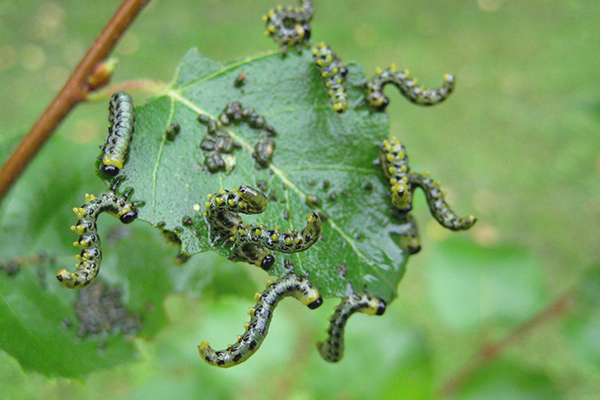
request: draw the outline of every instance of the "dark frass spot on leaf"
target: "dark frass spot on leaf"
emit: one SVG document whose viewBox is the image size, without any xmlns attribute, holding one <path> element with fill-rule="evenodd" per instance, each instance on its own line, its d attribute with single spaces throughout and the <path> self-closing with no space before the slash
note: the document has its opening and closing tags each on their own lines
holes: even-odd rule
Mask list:
<svg viewBox="0 0 600 400">
<path fill-rule="evenodd" d="M 130 312 L 122 303 L 122 294 L 120 290 L 116 288 L 112 288 L 99 281 L 97 281 L 86 289 L 78 291 L 78 295 L 75 304 L 75 310 L 79 323 L 78 336 L 83 338 L 89 335 L 107 333 L 134 334 L 141 329 L 142 325 L 141 319 L 139 314 Z"/>
</svg>

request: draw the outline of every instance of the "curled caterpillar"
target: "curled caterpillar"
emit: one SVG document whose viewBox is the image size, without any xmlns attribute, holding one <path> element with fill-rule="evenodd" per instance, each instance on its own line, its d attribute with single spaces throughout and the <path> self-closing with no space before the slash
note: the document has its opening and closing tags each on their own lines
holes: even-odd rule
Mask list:
<svg viewBox="0 0 600 400">
<path fill-rule="evenodd" d="M 301 49 L 301 44 L 306 42 L 310 39 L 311 33 L 309 23 L 312 18 L 314 10 L 312 1 L 308 0 L 301 0 L 301 7 L 287 7 L 279 6 L 275 9 L 271 10 L 263 19 L 266 24 L 266 28 L 265 34 L 270 37 L 281 47 L 283 56 L 285 56 L 288 46 L 295 46 L 300 53 Z"/>
<path fill-rule="evenodd" d="M 244 223 L 238 213 L 249 214 L 258 214 L 264 212 L 268 203 L 266 196 L 260 191 L 248 186 L 242 185 L 237 190 L 229 191 L 223 189 L 218 193 L 208 195 L 209 201 L 205 203 L 206 207 L 205 214 L 213 231 L 213 236 L 219 239 L 228 238 L 233 242 L 233 251 L 231 259 L 245 261 L 267 270 L 273 266 L 275 259 L 269 250 L 291 253 L 302 251 L 307 249 L 319 239 L 321 231 L 321 221 L 316 213 L 309 214 L 307 226 L 301 231 L 291 229 L 285 232 L 281 232 L 278 227 L 270 229 L 262 224 L 256 226 Z"/>
<path fill-rule="evenodd" d="M 77 224 L 70 228 L 79 235 L 78 241 L 74 242 L 74 246 L 82 248 L 81 254 L 76 257 L 81 261 L 76 266 L 76 272 L 71 272 L 63 269 L 58 272 L 57 277 L 61 284 L 69 288 L 81 288 L 90 284 L 98 274 L 102 258 L 100 238 L 98 234 L 96 222 L 99 215 L 104 212 L 112 215 L 120 219 L 122 223 L 128 224 L 134 221 L 138 215 L 137 206 L 144 204 L 140 202 L 129 202 L 128 198 L 132 192 L 131 188 L 119 197 L 115 190 L 122 179 L 117 179 L 111 188 L 97 196 L 86 194 L 84 204 L 79 208 L 73 209 L 78 218 Z"/>
<path fill-rule="evenodd" d="M 341 62 L 339 58 L 333 53 L 330 47 L 322 43 L 316 45 L 312 47 L 313 57 L 320 70 L 320 74 L 325 86 L 328 90 L 328 94 L 331 100 L 332 106 L 335 112 L 340 114 L 346 112 L 348 105 L 348 96 L 344 84 L 344 80 L 348 70 Z"/>
<path fill-rule="evenodd" d="M 445 194 L 440 187 L 440 183 L 433 180 L 427 172 L 422 174 L 410 173 L 409 180 L 413 187 L 419 186 L 424 191 L 432 216 L 444 227 L 455 231 L 462 230 L 466 230 L 472 227 L 475 223 L 477 219 L 473 214 L 466 217 L 458 217 L 449 207 L 445 199 Z"/>
<path fill-rule="evenodd" d="M 426 106 L 430 106 L 438 104 L 442 102 L 452 93 L 455 83 L 454 75 L 444 74 L 444 84 L 439 89 L 427 89 L 417 85 L 417 80 L 410 78 L 408 70 L 398 71 L 394 65 L 385 70 L 377 69 L 376 74 L 367 84 L 367 101 L 371 106 L 380 111 L 384 110 L 389 103 L 389 99 L 383 94 L 383 89 L 385 85 L 390 83 L 397 87 L 402 95 L 415 104 Z"/>
<path fill-rule="evenodd" d="M 318 290 L 306 279 L 294 274 L 290 274 L 277 280 L 276 282 L 267 284 L 267 288 L 264 292 L 255 294 L 257 302 L 255 306 L 249 309 L 248 313 L 251 317 L 250 322 L 244 324 L 245 330 L 244 334 L 240 336 L 234 345 L 229 345 L 227 349 L 218 351 L 213 350 L 207 341 L 202 342 L 199 347 L 200 356 L 208 363 L 215 366 L 226 368 L 241 364 L 250 358 L 259 348 L 267 335 L 269 326 L 271 322 L 274 310 L 281 299 L 290 296 L 294 297 L 311 309 L 317 309 L 323 302 Z"/>
<path fill-rule="evenodd" d="M 400 212 L 405 213 L 412 209 L 412 199 L 415 188 L 420 187 L 425 193 L 432 216 L 443 226 L 452 230 L 465 230 L 471 228 L 477 220 L 475 216 L 471 215 L 463 218 L 457 216 L 449 207 L 445 199 L 445 193 L 441 190 L 439 182 L 432 180 L 428 173 L 421 174 L 410 171 L 406 149 L 397 139 L 385 140 L 380 150 L 380 156 L 382 168 L 391 185 L 392 193 L 392 203 Z"/>
<path fill-rule="evenodd" d="M 103 152 L 101 159 L 101 170 L 104 174 L 115 177 L 123 167 L 127 157 L 129 148 L 135 128 L 135 117 L 133 101 L 130 95 L 121 91 L 115 93 L 111 98 L 109 104 L 109 119 L 110 125 L 105 145 L 101 147 Z"/>
<path fill-rule="evenodd" d="M 386 308 L 386 302 L 380 299 L 364 294 L 360 295 L 354 295 L 342 299 L 341 303 L 335 308 L 334 313 L 330 318 L 330 326 L 327 332 L 329 336 L 325 341 L 317 343 L 317 347 L 322 357 L 327 361 L 332 363 L 340 361 L 343 357 L 344 349 L 344 330 L 348 319 L 356 312 L 361 312 L 370 315 L 383 315 Z"/>
</svg>

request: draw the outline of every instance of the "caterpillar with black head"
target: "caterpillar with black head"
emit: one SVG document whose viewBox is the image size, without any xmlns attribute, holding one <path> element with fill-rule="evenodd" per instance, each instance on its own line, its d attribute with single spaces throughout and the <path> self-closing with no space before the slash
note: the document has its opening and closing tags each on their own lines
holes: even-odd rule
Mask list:
<svg viewBox="0 0 600 400">
<path fill-rule="evenodd" d="M 392 203 L 401 212 L 408 212 L 412 207 L 412 199 L 414 190 L 418 187 L 424 191 L 432 215 L 443 227 L 453 230 L 465 230 L 471 228 L 478 219 L 472 215 L 462 218 L 457 216 L 449 207 L 445 199 L 445 195 L 440 186 L 439 182 L 432 180 L 428 172 L 420 174 L 411 171 L 408 165 L 408 157 L 405 148 L 397 139 L 393 139 L 384 141 L 380 149 L 380 155 L 382 168 L 391 185 L 392 193 Z"/>
<path fill-rule="evenodd" d="M 101 245 L 96 223 L 99 215 L 105 212 L 118 218 L 123 223 L 128 224 L 134 221 L 138 215 L 137 207 L 143 204 L 143 202 L 129 202 L 128 198 L 133 190 L 129 189 L 122 195 L 117 195 L 116 188 L 123 178 L 119 178 L 108 191 L 101 193 L 97 196 L 86 194 L 84 203 L 81 207 L 72 209 L 78 218 L 77 224 L 70 228 L 78 234 L 80 238 L 72 244 L 83 249 L 77 257 L 80 261 L 76 266 L 76 272 L 71 272 L 63 269 L 58 272 L 57 277 L 61 284 L 69 288 L 81 288 L 90 284 L 98 274 L 102 258 Z"/>
<path fill-rule="evenodd" d="M 287 7 L 279 6 L 275 9 L 272 9 L 268 14 L 263 17 L 267 28 L 265 34 L 270 37 L 281 47 L 283 56 L 285 56 L 287 51 L 288 46 L 296 46 L 297 50 L 301 53 L 301 45 L 310 39 L 311 33 L 309 23 L 315 10 L 311 0 L 301 0 L 301 7 Z"/>
<path fill-rule="evenodd" d="M 417 85 L 417 80 L 409 77 L 408 70 L 398 71 L 393 63 L 389 68 L 385 70 L 377 69 L 376 74 L 367 84 L 367 94 L 366 101 L 375 109 L 381 111 L 385 109 L 389 103 L 389 100 L 383 93 L 384 86 L 390 83 L 397 87 L 402 95 L 412 102 L 419 105 L 426 106 L 430 106 L 438 104 L 447 99 L 454 89 L 455 79 L 453 75 L 445 74 L 443 78 L 444 82 L 440 88 L 434 89 L 427 89 Z"/>
<path fill-rule="evenodd" d="M 339 361 L 343 358 L 344 350 L 344 334 L 345 326 L 349 318 L 356 312 L 361 312 L 370 315 L 383 315 L 386 309 L 386 302 L 380 299 L 365 294 L 359 295 L 356 294 L 342 299 L 341 303 L 335 308 L 334 313 L 330 318 L 330 325 L 327 331 L 328 335 L 328 339 L 317 343 L 317 347 L 321 355 L 326 361 L 334 363 Z"/>
<path fill-rule="evenodd" d="M 122 169 L 127 158 L 130 144 L 135 130 L 135 112 L 132 97 L 125 92 L 121 91 L 115 93 L 111 98 L 109 104 L 109 119 L 110 125 L 105 145 L 101 147 L 103 152 L 100 158 L 100 170 L 105 174 L 113 177 L 119 174 L 120 169 Z"/>
<path fill-rule="evenodd" d="M 333 52 L 330 47 L 322 43 L 312 46 L 313 56 L 314 60 L 320 71 L 320 75 L 323 80 L 325 86 L 328 90 L 328 94 L 331 100 L 332 106 L 335 112 L 340 114 L 346 112 L 348 105 L 348 96 L 344 85 L 345 77 L 348 71 L 346 67 L 342 64 L 340 60 Z"/>
<path fill-rule="evenodd" d="M 207 341 L 202 342 L 199 347 L 200 356 L 208 363 L 215 366 L 226 368 L 241 364 L 250 358 L 259 348 L 266 337 L 273 315 L 275 308 L 282 299 L 290 296 L 294 297 L 311 309 L 317 309 L 323 302 L 318 290 L 306 279 L 294 274 L 290 274 L 275 281 L 267 284 L 267 288 L 264 292 L 255 294 L 257 302 L 255 306 L 249 309 L 248 313 L 251 317 L 250 322 L 244 324 L 245 332 L 239 336 L 237 342 L 233 345 L 229 345 L 227 349 L 216 351 L 212 349 Z"/>
<path fill-rule="evenodd" d="M 322 227 L 320 217 L 315 213 L 309 213 L 307 226 L 301 231 L 289 229 L 282 233 L 278 227 L 271 229 L 262 224 L 256 226 L 244 223 L 238 213 L 249 214 L 258 214 L 264 212 L 268 203 L 266 196 L 260 191 L 242 184 L 237 190 L 229 191 L 223 189 L 218 193 L 208 195 L 209 199 L 205 204 L 206 208 L 205 214 L 217 240 L 228 238 L 233 242 L 233 248 L 232 259 L 244 261 L 258 266 L 266 270 L 270 269 L 276 260 L 269 250 L 277 251 L 290 254 L 306 250 L 314 244 L 319 239 Z"/>
</svg>

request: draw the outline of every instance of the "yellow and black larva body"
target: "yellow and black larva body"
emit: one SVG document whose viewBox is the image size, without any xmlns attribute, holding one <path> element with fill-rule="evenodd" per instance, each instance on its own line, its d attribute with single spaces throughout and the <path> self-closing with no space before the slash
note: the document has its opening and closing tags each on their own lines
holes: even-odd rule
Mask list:
<svg viewBox="0 0 600 400">
<path fill-rule="evenodd" d="M 122 195 L 116 194 L 116 189 L 121 179 L 117 179 L 111 189 L 101 193 L 97 196 L 86 194 L 84 203 L 81 207 L 73 209 L 78 218 L 77 224 L 70 228 L 79 235 L 79 239 L 72 244 L 83 249 L 77 257 L 80 261 L 76 266 L 75 272 L 71 272 L 64 269 L 58 272 L 57 277 L 61 284 L 69 288 L 81 288 L 89 285 L 98 274 L 102 258 L 101 245 L 96 223 L 98 216 L 102 213 L 108 213 L 120 219 L 122 223 L 128 224 L 134 221 L 138 215 L 137 206 L 144 204 L 140 202 L 133 203 L 128 201 L 133 189 L 128 190 Z"/>
<path fill-rule="evenodd" d="M 103 152 L 100 158 L 100 170 L 105 174 L 109 176 L 116 176 L 124 166 L 128 155 L 129 148 L 135 129 L 135 115 L 133 101 L 130 95 L 121 91 L 115 93 L 111 98 L 109 104 L 109 119 L 110 125 L 106 142 L 101 148 Z"/>
<path fill-rule="evenodd" d="M 293 253 L 306 250 L 319 239 L 321 231 L 321 220 L 316 213 L 309 214 L 307 226 L 301 231 L 291 229 L 285 232 L 281 232 L 278 227 L 270 229 L 262 224 L 256 226 L 244 223 L 238 213 L 249 214 L 258 214 L 264 212 L 268 203 L 266 196 L 260 191 L 242 184 L 237 190 L 229 191 L 223 189 L 218 193 L 208 195 L 209 201 L 205 203 L 206 207 L 205 214 L 213 231 L 213 235 L 217 240 L 230 239 L 234 245 L 231 259 L 244 261 L 258 266 L 266 270 L 273 266 L 275 259 L 269 250 L 287 253 Z"/>
<path fill-rule="evenodd" d="M 343 358 L 344 350 L 344 334 L 345 326 L 349 318 L 356 312 L 361 312 L 370 315 L 383 315 L 386 308 L 386 302 L 380 299 L 365 294 L 359 295 L 353 295 L 342 299 L 341 303 L 335 308 L 334 313 L 330 318 L 330 325 L 327 331 L 328 335 L 327 340 L 317 343 L 317 347 L 321 355 L 326 361 L 332 362 L 338 362 Z"/>
<path fill-rule="evenodd" d="M 420 240 L 417 227 L 416 222 L 413 216 L 408 213 L 406 214 L 402 214 L 399 218 L 403 223 L 401 226 L 401 231 L 396 233 L 400 235 L 399 246 L 406 251 L 411 255 L 418 253 L 421 249 Z"/>
<path fill-rule="evenodd" d="M 408 70 L 399 71 L 393 64 L 388 69 L 382 70 L 378 68 L 375 75 L 367 84 L 367 95 L 366 100 L 371 106 L 377 110 L 384 110 L 387 106 L 390 100 L 384 95 L 383 90 L 386 85 L 391 83 L 398 88 L 401 94 L 413 103 L 424 106 L 430 106 L 438 104 L 442 102 L 452 93 L 455 83 L 454 75 L 444 74 L 444 84 L 439 89 L 427 89 L 417 85 L 417 80 L 409 77 Z"/>
<path fill-rule="evenodd" d="M 218 351 L 213 350 L 207 341 L 202 342 L 199 347 L 200 356 L 208 363 L 215 366 L 226 368 L 241 364 L 250 358 L 258 349 L 266 337 L 273 315 L 274 310 L 280 301 L 285 297 L 293 296 L 311 309 L 317 309 L 323 302 L 318 290 L 312 286 L 309 280 L 294 274 L 290 274 L 279 279 L 275 282 L 267 284 L 267 288 L 264 292 L 255 294 L 257 302 L 255 306 L 249 309 L 248 313 L 251 317 L 250 322 L 244 324 L 245 330 L 244 334 L 239 336 L 237 342 L 233 345 L 229 345 L 227 349 Z"/>
<path fill-rule="evenodd" d="M 344 85 L 347 68 L 342 64 L 340 60 L 333 52 L 330 47 L 322 43 L 320 43 L 312 47 L 313 57 L 320 71 L 320 74 L 325 86 L 328 90 L 328 94 L 331 100 L 332 106 L 336 113 L 344 113 L 348 108 L 348 96 Z"/>
<path fill-rule="evenodd" d="M 408 159 L 405 148 L 401 143 L 394 139 L 390 140 L 385 140 L 381 149 L 380 156 L 382 168 L 386 177 L 389 181 L 392 191 L 391 199 L 394 206 L 402 212 L 409 212 L 412 208 L 412 193 L 409 187 L 410 183 L 408 177 L 410 170 Z"/>
<path fill-rule="evenodd" d="M 418 187 L 424 191 L 432 216 L 443 226 L 453 231 L 470 229 L 476 221 L 476 217 L 472 215 L 462 218 L 457 216 L 449 207 L 445 199 L 445 195 L 440 187 L 440 183 L 430 178 L 429 173 L 416 173 L 411 171 L 408 164 L 408 157 L 405 148 L 396 138 L 385 140 L 380 148 L 380 156 L 382 168 L 391 185 L 392 193 L 392 203 L 401 212 L 408 212 L 412 207 L 412 199 L 414 190 Z"/>
<path fill-rule="evenodd" d="M 473 214 L 466 217 L 458 217 L 449 207 L 445 199 L 445 194 L 442 190 L 438 181 L 434 181 L 430 176 L 428 172 L 420 174 L 414 173 L 409 174 L 409 180 L 413 188 L 419 187 L 424 191 L 432 216 L 444 227 L 455 231 L 462 230 L 466 230 L 472 227 L 475 223 L 477 219 Z"/>
<path fill-rule="evenodd" d="M 309 24 L 314 11 L 312 1 L 308 0 L 301 0 L 301 7 L 287 7 L 279 6 L 271 11 L 263 17 L 266 25 L 266 29 L 265 34 L 270 37 L 281 47 L 283 55 L 285 56 L 288 46 L 296 46 L 297 50 L 301 52 L 301 44 L 306 43 L 310 38 L 311 34 Z"/>
</svg>

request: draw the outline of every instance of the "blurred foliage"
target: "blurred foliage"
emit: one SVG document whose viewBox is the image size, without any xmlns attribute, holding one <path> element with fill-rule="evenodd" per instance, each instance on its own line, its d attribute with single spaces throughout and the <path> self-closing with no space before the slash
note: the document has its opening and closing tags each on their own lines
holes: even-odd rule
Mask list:
<svg viewBox="0 0 600 400">
<path fill-rule="evenodd" d="M 429 218 L 422 198 L 415 203 L 424 250 L 411 260 L 395 301 L 383 318 L 355 317 L 348 323 L 347 353 L 340 365 L 328 365 L 319 358 L 312 344 L 325 336 L 322 332 L 335 301 L 328 301 L 318 310 L 298 317 L 300 304 L 283 302 L 262 349 L 247 363 L 230 370 L 217 370 L 200 361 L 195 347 L 205 338 L 223 346 L 241 330 L 254 291 L 262 289 L 266 275 L 252 267 L 232 264 L 213 256 L 196 256 L 182 268 L 171 263 L 177 251 L 141 222 L 133 225 L 129 233 L 119 233 L 120 226 L 107 219 L 100 228 L 105 254 L 102 273 L 111 284 L 118 284 L 120 274 L 134 275 L 141 285 L 122 288 L 127 307 L 146 313 L 146 328 L 131 342 L 139 356 L 138 361 L 94 372 L 83 381 L 60 378 L 49 380 L 38 373 L 28 373 L 6 352 L 0 352 L 0 381 L 4 397 L 11 399 L 52 399 L 267 398 L 389 398 L 428 399 L 484 344 L 501 338 L 570 288 L 597 279 L 587 266 L 597 265 L 600 236 L 600 115 L 599 2 L 591 0 L 551 0 L 544 2 L 509 2 L 505 0 L 441 1 L 317 1 L 312 34 L 331 45 L 344 60 L 358 60 L 367 72 L 393 63 L 408 68 L 427 86 L 435 86 L 444 71 L 457 74 L 457 90 L 445 104 L 434 108 L 416 108 L 392 91 L 390 108 L 391 132 L 407 145 L 417 170 L 429 170 L 449 190 L 449 200 L 459 214 L 474 209 L 479 221 L 472 230 L 453 240 Z M 6 1 L 0 2 L 0 158 L 4 159 L 47 106 L 120 1 Z M 0 261 L 47 252 L 62 266 L 74 263 L 71 207 L 81 204 L 85 192 L 100 192 L 103 184 L 94 176 L 93 161 L 106 129 L 106 101 L 81 105 L 70 115 L 3 202 L 0 211 Z M 600 390 L 599 312 L 593 285 L 574 293 L 574 304 L 565 319 L 553 318 L 507 348 L 500 359 L 477 371 L 452 397 L 457 399 L 488 398 L 516 399 L 543 398 L 594 399 Z M 261 17 L 277 2 L 240 0 L 178 1 L 153 0 L 119 44 L 114 55 L 120 59 L 114 82 L 143 78 L 169 81 L 181 56 L 192 46 L 212 59 L 226 62 L 276 48 L 262 33 Z M 29 315 L 65 306 L 71 294 L 48 279 L 48 290 L 61 294 L 36 307 L 37 299 L 18 315 Z M 11 279 L 0 272 L 2 298 L 10 293 L 9 279 L 39 281 L 28 266 Z M 133 93 L 136 104 L 144 104 L 143 94 Z M 2 335 L 17 335 L 3 326 Z M 47 340 L 57 350 L 61 341 Z M 105 354 L 118 350 L 106 344 Z"/>
</svg>

